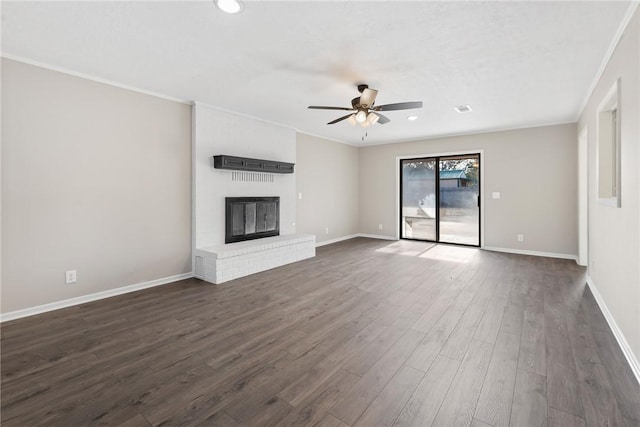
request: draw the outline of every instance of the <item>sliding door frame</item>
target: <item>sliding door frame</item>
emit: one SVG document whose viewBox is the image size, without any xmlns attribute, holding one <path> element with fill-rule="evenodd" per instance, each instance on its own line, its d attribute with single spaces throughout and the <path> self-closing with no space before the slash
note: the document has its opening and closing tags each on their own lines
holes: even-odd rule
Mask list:
<svg viewBox="0 0 640 427">
<path fill-rule="evenodd" d="M 395 190 L 396 194 L 395 213 L 396 218 L 395 237 L 396 240 L 418 240 L 416 239 L 406 239 L 402 237 L 401 231 L 402 223 L 401 212 L 402 208 L 401 203 L 401 191 L 402 187 L 401 174 L 401 164 L 402 160 L 407 160 L 428 158 L 437 158 L 438 163 L 441 157 L 461 156 L 470 155 L 478 155 L 480 168 L 479 191 L 480 200 L 479 213 L 479 246 L 459 244 L 456 245 L 484 248 L 485 244 L 485 230 L 484 221 L 485 217 L 484 172 L 484 167 L 485 161 L 484 154 L 484 150 L 478 149 L 463 150 L 465 151 L 428 153 L 400 156 L 396 156 L 395 161 L 396 183 Z M 436 208 L 439 212 L 439 173 L 436 173 Z M 438 211 L 436 223 L 436 240 L 439 236 L 439 213 Z M 456 244 L 445 242 L 437 242 L 445 244 Z M 439 171 L 439 162 L 437 166 L 437 171 Z"/>
</svg>

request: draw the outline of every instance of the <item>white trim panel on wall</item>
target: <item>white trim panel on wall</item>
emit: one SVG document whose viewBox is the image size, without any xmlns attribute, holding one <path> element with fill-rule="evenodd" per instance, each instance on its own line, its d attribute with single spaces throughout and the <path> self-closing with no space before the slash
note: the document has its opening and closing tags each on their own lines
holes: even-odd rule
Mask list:
<svg viewBox="0 0 640 427">
<path fill-rule="evenodd" d="M 582 266 L 588 266 L 588 130 L 586 126 L 579 132 L 578 143 L 578 228 L 578 237 L 579 239 L 577 263 Z"/>
</svg>

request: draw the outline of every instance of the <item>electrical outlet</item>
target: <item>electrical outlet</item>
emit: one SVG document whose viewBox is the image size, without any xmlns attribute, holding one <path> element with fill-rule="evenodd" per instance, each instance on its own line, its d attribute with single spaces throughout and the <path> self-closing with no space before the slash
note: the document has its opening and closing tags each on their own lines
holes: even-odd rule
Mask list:
<svg viewBox="0 0 640 427">
<path fill-rule="evenodd" d="M 379 230 L 383 230 L 383 224 L 378 224 L 378 228 Z"/>
<path fill-rule="evenodd" d="M 66 271 L 65 276 L 65 283 L 67 284 L 76 283 L 77 281 L 77 271 L 75 270 L 69 270 L 71 271 Z"/>
<path fill-rule="evenodd" d="M 327 226 L 325 229 L 325 234 L 329 234 L 329 229 Z"/>
<path fill-rule="evenodd" d="M 519 242 L 523 242 L 524 240 L 524 235 L 522 234 L 518 234 L 517 237 L 517 241 Z"/>
<path fill-rule="evenodd" d="M 298 199 L 301 200 L 302 200 L 302 193 L 300 193 L 302 192 L 298 193 Z"/>
</svg>

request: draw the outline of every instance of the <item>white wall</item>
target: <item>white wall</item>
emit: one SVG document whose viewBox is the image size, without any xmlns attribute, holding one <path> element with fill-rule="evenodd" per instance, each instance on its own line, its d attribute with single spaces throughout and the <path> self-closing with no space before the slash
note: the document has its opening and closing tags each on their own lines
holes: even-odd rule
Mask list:
<svg viewBox="0 0 640 427">
<path fill-rule="evenodd" d="M 640 56 L 640 10 L 636 9 L 635 13 L 627 27 L 586 106 L 580 117 L 578 129 L 588 128 L 588 176 L 589 192 L 588 196 L 589 258 L 588 273 L 593 284 L 635 356 L 636 364 L 640 357 L 640 211 L 639 205 L 640 197 Z M 603 205 L 597 201 L 596 161 L 597 145 L 596 110 L 617 78 L 621 78 L 622 93 L 620 110 L 621 132 L 621 207 L 617 208 Z"/>
<path fill-rule="evenodd" d="M 190 232 L 191 228 L 190 158 L 191 120 L 190 106 L 157 98 L 2 58 L 2 314 L 9 312 L 191 272 Z M 77 284 L 65 284 L 65 270 L 77 270 Z"/>
<path fill-rule="evenodd" d="M 224 244 L 225 232 L 225 197 L 280 196 L 280 234 L 295 233 L 296 210 L 295 191 L 296 174 L 274 174 L 272 182 L 244 182 L 232 181 L 232 171 L 213 169 L 213 156 L 221 154 L 296 163 L 296 130 L 224 111 L 196 103 L 193 108 L 194 113 L 194 136 L 193 141 L 194 241 L 195 247 L 200 248 Z"/>
<path fill-rule="evenodd" d="M 297 138 L 296 192 L 302 195 L 302 199 L 297 200 L 297 231 L 316 235 L 316 242 L 320 243 L 356 234 L 359 230 L 358 213 L 359 195 L 358 148 L 316 137 L 298 133 Z"/>
<path fill-rule="evenodd" d="M 404 156 L 485 151 L 480 163 L 483 169 L 484 241 L 486 247 L 536 252 L 571 257 L 577 255 L 577 149 L 575 124 L 561 125 L 452 137 L 367 147 L 360 150 L 360 232 L 368 234 L 384 234 L 391 237 L 395 236 L 397 212 L 396 197 L 397 187 L 396 172 L 397 156 Z M 501 198 L 497 200 L 490 198 L 492 192 L 501 192 Z M 517 242 L 517 234 L 524 234 L 524 242 Z M 378 231 L 378 224 L 383 224 L 384 231 Z"/>
</svg>

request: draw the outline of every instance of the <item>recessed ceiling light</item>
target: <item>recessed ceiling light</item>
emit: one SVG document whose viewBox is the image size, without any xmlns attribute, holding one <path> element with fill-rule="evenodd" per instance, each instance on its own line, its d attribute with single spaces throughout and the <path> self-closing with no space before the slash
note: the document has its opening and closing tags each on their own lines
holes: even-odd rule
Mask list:
<svg viewBox="0 0 640 427">
<path fill-rule="evenodd" d="M 409 115 L 411 116 L 407 116 L 407 120 L 412 121 L 414 121 L 418 119 L 418 116 L 416 115 Z"/>
<path fill-rule="evenodd" d="M 236 0 L 213 0 L 219 9 L 227 13 L 232 14 L 240 13 L 243 9 L 243 5 L 240 1 Z"/>
<path fill-rule="evenodd" d="M 464 113 L 471 112 L 472 110 L 470 106 L 468 105 L 459 105 L 454 107 L 454 109 L 459 113 Z"/>
</svg>

